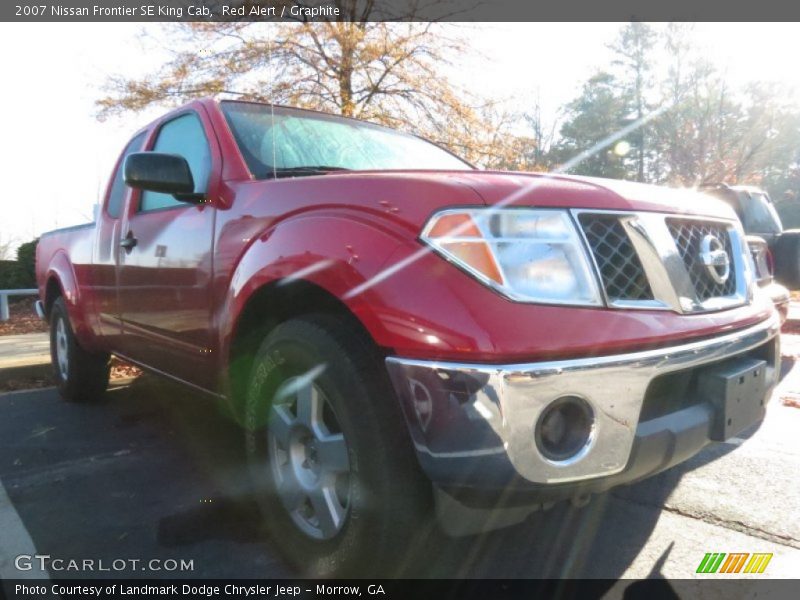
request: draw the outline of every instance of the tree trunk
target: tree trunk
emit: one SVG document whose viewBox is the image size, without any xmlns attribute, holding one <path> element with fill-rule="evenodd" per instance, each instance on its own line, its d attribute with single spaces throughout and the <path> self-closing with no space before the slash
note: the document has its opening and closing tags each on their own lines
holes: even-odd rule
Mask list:
<svg viewBox="0 0 800 600">
<path fill-rule="evenodd" d="M 644 150 L 645 137 L 644 124 L 642 123 L 643 115 L 643 94 L 642 57 L 638 57 L 640 61 L 637 65 L 636 87 L 637 105 L 637 119 L 639 123 L 638 132 L 638 147 L 637 182 L 645 182 L 644 173 L 644 164 L 645 148 Z"/>
<path fill-rule="evenodd" d="M 341 65 L 339 71 L 339 84 L 341 107 L 340 105 L 341 114 L 350 117 L 354 116 L 355 112 L 355 107 L 353 97 L 353 79 L 354 48 L 348 35 L 344 35 L 341 41 Z"/>
</svg>

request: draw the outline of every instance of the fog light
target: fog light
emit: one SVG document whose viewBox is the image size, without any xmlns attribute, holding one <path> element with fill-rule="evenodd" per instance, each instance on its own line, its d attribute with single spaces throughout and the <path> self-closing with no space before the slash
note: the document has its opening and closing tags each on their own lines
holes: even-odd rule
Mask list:
<svg viewBox="0 0 800 600">
<path fill-rule="evenodd" d="M 546 407 L 540 416 L 535 429 L 535 440 L 540 453 L 546 458 L 555 462 L 561 462 L 569 460 L 579 454 L 588 444 L 591 438 L 594 420 L 591 408 L 585 400 L 574 396 L 565 396 L 556 400 Z"/>
</svg>

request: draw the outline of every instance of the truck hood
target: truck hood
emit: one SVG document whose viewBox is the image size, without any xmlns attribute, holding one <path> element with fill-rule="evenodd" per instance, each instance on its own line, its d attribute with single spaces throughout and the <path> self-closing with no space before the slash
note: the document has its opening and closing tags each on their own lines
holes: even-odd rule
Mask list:
<svg viewBox="0 0 800 600">
<path fill-rule="evenodd" d="M 354 171 L 315 176 L 238 183 L 237 204 L 243 214 L 262 217 L 247 226 L 248 230 L 262 228 L 277 215 L 287 218 L 303 212 L 336 207 L 347 210 L 363 210 L 380 215 L 416 235 L 434 212 L 447 208 L 481 205 L 498 206 L 520 206 L 599 210 L 646 211 L 735 219 L 735 212 L 724 201 L 687 189 L 677 189 L 613 180 L 546 174 L 482 171 Z"/>
<path fill-rule="evenodd" d="M 612 210 L 629 210 L 661 212 L 732 219 L 736 218 L 735 212 L 725 203 L 709 195 L 687 188 L 681 189 L 616 180 L 575 176 L 528 173 L 485 171 L 461 172 L 459 179 L 474 190 L 490 206 L 544 206 Z"/>
</svg>

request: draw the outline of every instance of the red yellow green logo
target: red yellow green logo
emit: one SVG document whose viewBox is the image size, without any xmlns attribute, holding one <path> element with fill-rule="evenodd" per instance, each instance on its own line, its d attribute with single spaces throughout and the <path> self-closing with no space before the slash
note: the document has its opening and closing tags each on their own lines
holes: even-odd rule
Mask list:
<svg viewBox="0 0 800 600">
<path fill-rule="evenodd" d="M 773 553 L 706 553 L 699 565 L 696 572 L 704 574 L 735 574 L 742 573 L 759 574 L 764 573 L 767 566 L 773 557 Z"/>
</svg>

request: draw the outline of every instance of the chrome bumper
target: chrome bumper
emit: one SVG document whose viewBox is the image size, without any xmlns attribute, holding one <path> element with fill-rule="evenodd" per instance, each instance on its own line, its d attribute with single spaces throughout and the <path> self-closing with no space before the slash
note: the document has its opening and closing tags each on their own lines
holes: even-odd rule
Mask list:
<svg viewBox="0 0 800 600">
<path fill-rule="evenodd" d="M 648 386 L 657 376 L 712 364 L 754 350 L 771 342 L 779 332 L 780 324 L 776 313 L 770 319 L 749 328 L 713 338 L 663 349 L 603 357 L 524 364 L 500 365 L 463 364 L 425 361 L 390 357 L 386 359 L 388 371 L 399 396 L 421 464 L 434 460 L 454 465 L 492 464 L 491 457 L 498 457 L 511 464 L 520 477 L 537 484 L 558 484 L 611 476 L 624 470 L 630 458 Z M 534 430 L 540 414 L 553 401 L 564 396 L 577 396 L 589 402 L 594 414 L 594 426 L 588 445 L 573 459 L 560 462 L 550 461 L 540 453 L 534 441 Z M 776 346 L 770 353 L 766 377 L 769 389 L 777 383 L 780 354 Z M 468 475 L 473 482 L 481 477 L 480 468 Z"/>
<path fill-rule="evenodd" d="M 788 309 L 791 298 L 789 290 L 783 286 L 775 282 L 771 282 L 761 288 L 769 297 L 773 303 L 781 318 L 781 323 L 785 322 L 788 317 Z"/>
</svg>

